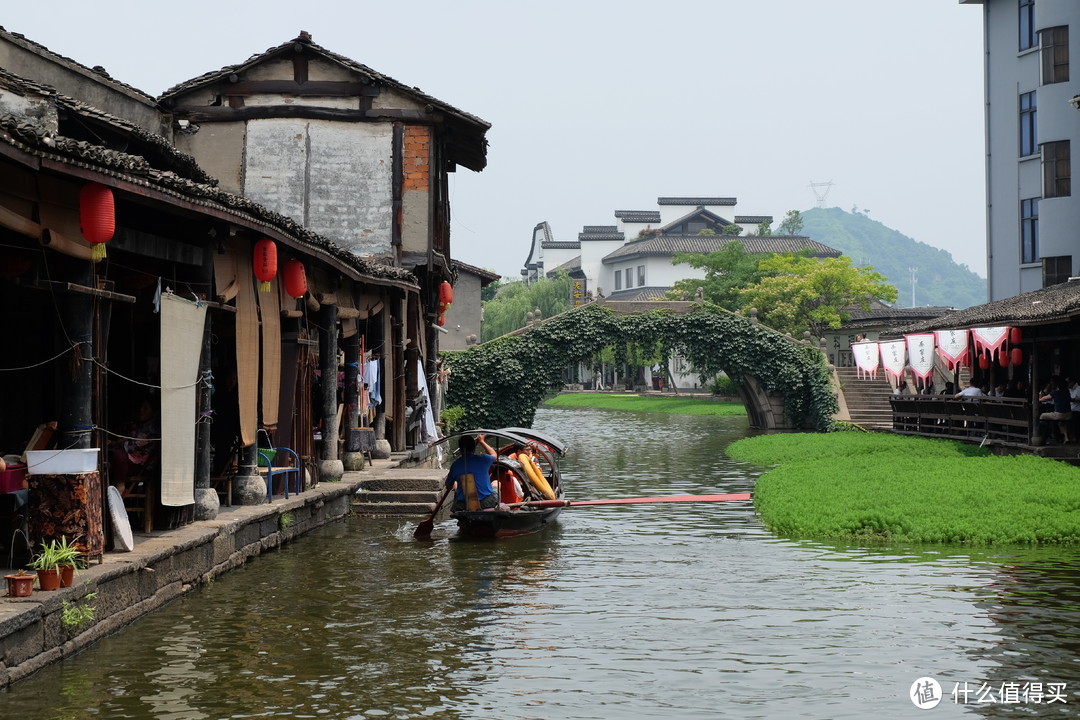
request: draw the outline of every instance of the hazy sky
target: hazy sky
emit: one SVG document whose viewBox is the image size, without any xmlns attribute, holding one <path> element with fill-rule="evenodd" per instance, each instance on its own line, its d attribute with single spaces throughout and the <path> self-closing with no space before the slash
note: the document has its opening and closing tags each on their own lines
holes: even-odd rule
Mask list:
<svg viewBox="0 0 1080 720">
<path fill-rule="evenodd" d="M 809 184 L 832 181 L 826 205 L 859 210 L 914 239 L 949 251 L 955 259 L 985 276 L 984 145 L 981 8 L 947 0 L 747 0 L 590 1 L 414 0 L 407 2 L 296 0 L 148 2 L 144 0 L 55 0 L 4 4 L 0 24 L 87 66 L 103 65 L 113 77 L 156 96 L 179 82 L 247 59 L 307 31 L 321 45 L 490 122 L 488 166 L 481 174 L 460 168 L 451 178 L 452 244 L 454 258 L 516 278 L 528 253 L 533 226 L 546 219 L 558 240 L 575 240 L 583 225 L 613 225 L 615 210 L 655 210 L 658 196 L 736 196 L 734 214 L 783 216 L 788 209 L 810 210 L 818 202 Z"/>
</svg>

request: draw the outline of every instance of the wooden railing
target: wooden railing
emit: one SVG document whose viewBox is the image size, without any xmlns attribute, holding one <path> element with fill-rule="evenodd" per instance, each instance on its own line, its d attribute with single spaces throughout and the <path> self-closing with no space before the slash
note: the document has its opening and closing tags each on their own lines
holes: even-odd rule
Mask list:
<svg viewBox="0 0 1080 720">
<path fill-rule="evenodd" d="M 890 398 L 893 415 L 893 430 L 900 433 L 975 441 L 994 441 L 1026 445 L 1030 444 L 1032 421 L 1031 402 L 1023 399 L 990 397 L 964 398 L 933 396 L 895 395 Z"/>
</svg>

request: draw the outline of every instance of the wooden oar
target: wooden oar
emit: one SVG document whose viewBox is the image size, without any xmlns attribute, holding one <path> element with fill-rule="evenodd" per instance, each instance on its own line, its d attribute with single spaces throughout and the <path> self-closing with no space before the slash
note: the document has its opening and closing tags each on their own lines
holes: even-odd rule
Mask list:
<svg viewBox="0 0 1080 720">
<path fill-rule="evenodd" d="M 701 502 L 730 501 L 742 501 L 751 499 L 751 493 L 738 493 L 736 494 L 708 495 L 686 495 L 592 500 L 579 501 L 561 500 L 551 500 L 529 501 L 509 504 L 510 507 L 543 508 L 601 505 L 612 505 L 646 503 Z"/>
<path fill-rule="evenodd" d="M 448 496 L 453 489 L 452 487 L 447 487 L 431 515 L 428 519 L 420 523 L 414 532 L 414 538 L 428 538 L 432 534 L 434 523 L 434 519 Z"/>
</svg>

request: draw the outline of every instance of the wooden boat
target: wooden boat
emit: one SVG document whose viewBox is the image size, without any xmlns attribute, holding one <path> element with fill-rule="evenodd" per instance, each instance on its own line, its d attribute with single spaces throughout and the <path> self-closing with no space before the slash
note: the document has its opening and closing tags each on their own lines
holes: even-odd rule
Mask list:
<svg viewBox="0 0 1080 720">
<path fill-rule="evenodd" d="M 514 427 L 496 430 L 476 429 L 453 434 L 439 440 L 436 444 L 447 443 L 466 435 L 485 435 L 488 444 L 499 453 L 490 471 L 492 482 L 502 501 L 498 507 L 491 509 L 458 511 L 451 514 L 458 524 L 460 537 L 506 537 L 536 532 L 557 518 L 564 506 L 548 507 L 512 506 L 515 502 L 562 500 L 564 496 L 558 461 L 565 454 L 566 446 L 554 437 L 530 429 Z M 522 449 L 529 449 L 532 460 L 523 460 L 519 454 Z M 541 474 L 538 479 L 528 466 L 532 461 Z M 515 492 L 515 486 L 522 490 L 519 497 Z"/>
</svg>

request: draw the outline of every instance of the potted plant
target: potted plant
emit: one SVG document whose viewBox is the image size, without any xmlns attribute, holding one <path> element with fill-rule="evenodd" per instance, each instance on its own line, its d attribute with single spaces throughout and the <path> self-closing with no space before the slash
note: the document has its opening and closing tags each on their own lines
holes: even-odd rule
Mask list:
<svg viewBox="0 0 1080 720">
<path fill-rule="evenodd" d="M 60 571 L 61 587 L 70 587 L 73 583 L 75 570 L 82 564 L 82 553 L 74 541 L 78 541 L 78 536 L 70 543 L 65 535 L 60 540 L 51 542 L 52 550 L 55 554 L 56 560 Z"/>
<path fill-rule="evenodd" d="M 34 556 L 30 563 L 31 567 L 37 570 L 39 589 L 44 590 L 57 590 L 60 586 L 60 573 L 55 546 L 55 540 L 43 545 L 40 552 Z"/>
<path fill-rule="evenodd" d="M 5 575 L 8 589 L 8 596 L 13 597 L 26 597 L 32 595 L 32 590 L 36 575 L 32 573 L 28 573 L 24 570 L 20 569 L 17 573 Z"/>
</svg>

